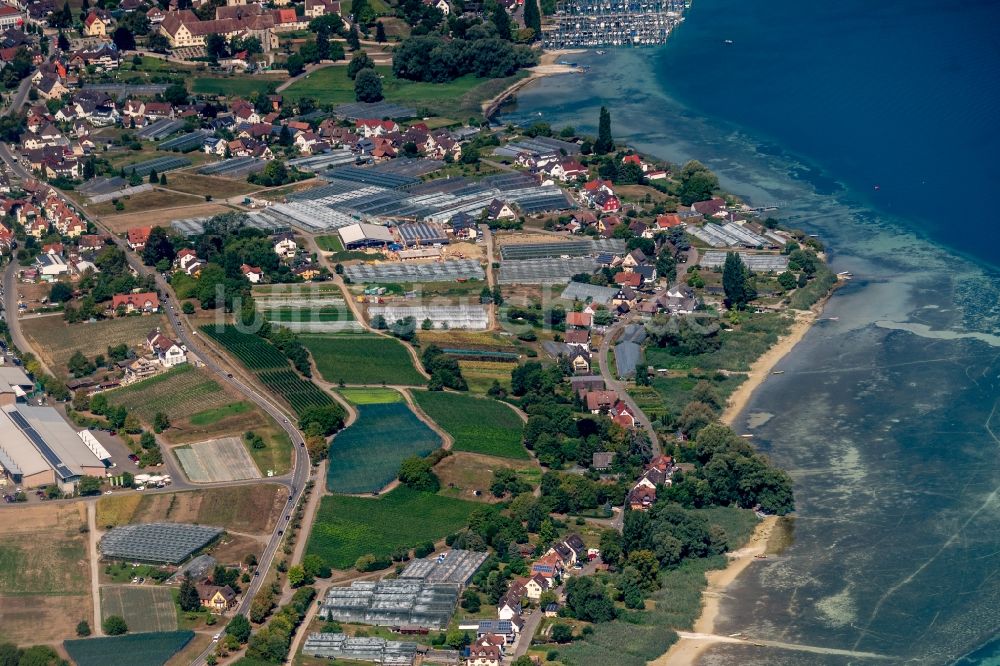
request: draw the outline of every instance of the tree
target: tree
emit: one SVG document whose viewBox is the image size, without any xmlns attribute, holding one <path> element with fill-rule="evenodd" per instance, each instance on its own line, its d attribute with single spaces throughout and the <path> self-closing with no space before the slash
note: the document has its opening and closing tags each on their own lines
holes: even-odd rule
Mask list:
<svg viewBox="0 0 1000 666">
<path fill-rule="evenodd" d="M 538 39 L 541 34 L 541 17 L 538 5 L 537 0 L 525 0 L 524 5 L 524 18 L 525 26 L 533 30 L 534 34 L 533 39 Z"/>
<path fill-rule="evenodd" d="M 757 295 L 753 285 L 753 275 L 736 252 L 728 252 L 724 264 L 722 281 L 725 294 L 727 307 L 735 309 L 743 309 Z"/>
<path fill-rule="evenodd" d="M 234 637 L 242 644 L 246 644 L 249 639 L 251 632 L 251 626 L 249 621 L 245 615 L 240 614 L 235 616 L 226 628 L 226 633 Z"/>
<path fill-rule="evenodd" d="M 504 40 L 511 40 L 511 22 L 509 14 L 502 3 L 498 2 L 495 6 L 491 16 L 491 18 L 496 28 L 497 36 Z"/>
<path fill-rule="evenodd" d="M 615 618 L 616 612 L 614 605 L 600 581 L 592 577 L 582 577 L 574 576 L 566 583 L 566 609 L 574 617 L 583 621 L 596 622 L 606 622 Z"/>
<path fill-rule="evenodd" d="M 297 76 L 304 71 L 305 61 L 301 55 L 297 54 L 293 54 L 286 60 L 286 68 L 290 76 Z"/>
<path fill-rule="evenodd" d="M 189 575 L 186 574 L 179 587 L 178 603 L 182 611 L 195 611 L 202 607 L 197 589 Z"/>
<path fill-rule="evenodd" d="M 375 41 L 378 43 L 386 43 L 387 39 L 384 27 L 381 21 L 376 23 L 376 28 Z"/>
<path fill-rule="evenodd" d="M 686 163 L 679 174 L 680 184 L 679 196 L 682 204 L 687 206 L 699 201 L 708 200 L 719 185 L 717 177 L 706 167 L 695 159 Z"/>
<path fill-rule="evenodd" d="M 49 297 L 50 302 L 55 303 L 63 303 L 71 299 L 73 294 L 72 289 L 66 284 L 62 282 L 54 282 L 50 288 Z"/>
<path fill-rule="evenodd" d="M 570 643 L 573 639 L 573 630 L 569 625 L 559 623 L 552 625 L 549 636 L 555 643 Z M 535 0 L 527 0 L 528 2 L 533 4 Z"/>
<path fill-rule="evenodd" d="M 154 266 L 161 260 L 173 261 L 176 253 L 172 242 L 163 228 L 159 226 L 153 226 L 142 253 L 144 263 L 150 266 Z"/>
<path fill-rule="evenodd" d="M 193 304 L 189 301 L 185 301 L 182 306 L 182 312 L 187 315 L 191 315 L 195 313 L 195 308 Z"/>
<path fill-rule="evenodd" d="M 111 615 L 103 620 L 102 625 L 103 632 L 109 636 L 113 636 L 122 635 L 128 632 L 128 627 L 125 621 L 121 616 L 115 615 Z"/>
<path fill-rule="evenodd" d="M 298 565 L 293 565 L 288 571 L 287 575 L 289 584 L 294 588 L 300 587 L 306 582 L 306 574 L 302 566 Z"/>
<path fill-rule="evenodd" d="M 211 33 L 206 37 L 205 44 L 205 48 L 206 54 L 213 62 L 217 62 L 219 58 L 227 56 L 228 50 L 228 46 L 226 42 L 225 36 L 219 33 Z"/>
<path fill-rule="evenodd" d="M 183 84 L 173 84 L 168 86 L 162 94 L 163 99 L 175 106 L 185 105 L 188 101 L 188 95 L 187 90 Z"/>
<path fill-rule="evenodd" d="M 347 44 L 352 51 L 357 51 L 360 47 L 360 38 L 357 23 L 352 23 L 350 31 L 346 39 Z"/>
<path fill-rule="evenodd" d="M 513 662 L 512 666 L 534 666 L 534 661 L 527 655 L 522 655 Z"/>
<path fill-rule="evenodd" d="M 59 30 L 57 38 L 57 45 L 60 50 L 65 51 L 69 50 L 70 46 L 69 40 L 65 35 L 62 30 Z"/>
<path fill-rule="evenodd" d="M 157 411 L 154 416 L 153 423 L 154 431 L 157 433 L 161 433 L 165 430 L 170 427 L 170 421 L 167 415 L 161 411 Z"/>
<path fill-rule="evenodd" d="M 317 55 L 319 60 L 325 60 L 330 58 L 330 33 L 328 29 L 325 28 L 317 32 L 315 45 L 316 44 Z"/>
<path fill-rule="evenodd" d="M 614 142 L 611 131 L 611 121 L 610 112 L 603 105 L 600 110 L 598 132 L 598 137 L 594 145 L 594 152 L 597 154 L 607 154 L 614 150 Z"/>
<path fill-rule="evenodd" d="M 401 464 L 398 476 L 401 482 L 412 489 L 429 492 L 437 492 L 440 488 L 440 481 L 432 470 L 432 465 L 430 460 L 415 455 L 405 459 Z"/>
<path fill-rule="evenodd" d="M 377 72 L 372 69 L 363 69 L 357 75 L 354 86 L 356 99 L 359 102 L 377 102 L 383 100 L 383 89 L 381 79 Z"/>
<path fill-rule="evenodd" d="M 678 424 L 681 430 L 686 434 L 691 435 L 695 435 L 703 428 L 711 423 L 715 420 L 715 414 L 711 407 L 704 403 L 695 401 L 687 404 L 684 408 L 678 420 Z"/>
<path fill-rule="evenodd" d="M 370 4 L 368 0 L 354 0 L 352 3 L 353 25 L 368 25 L 374 20 L 376 13 L 374 9 Z"/>
<path fill-rule="evenodd" d="M 158 175 L 155 169 L 151 169 L 148 178 L 148 182 L 155 185 L 159 183 Z"/>
<path fill-rule="evenodd" d="M 89 624 L 87 620 L 81 620 L 76 627 L 76 635 L 80 637 L 86 637 L 91 635 L 91 629 Z"/>
<path fill-rule="evenodd" d="M 479 612 L 481 609 L 481 601 L 479 593 L 468 587 L 463 594 L 461 604 L 462 608 L 469 612 L 474 614 Z"/>
<path fill-rule="evenodd" d="M 112 38 L 113 41 L 120 51 L 135 50 L 136 46 L 135 38 L 133 32 L 126 27 L 121 25 L 119 25 L 113 33 Z"/>
<path fill-rule="evenodd" d="M 91 476 L 83 476 L 78 484 L 78 491 L 81 496 L 88 496 L 99 495 L 101 491 L 101 481 L 99 478 Z"/>
<path fill-rule="evenodd" d="M 364 69 L 375 69 L 375 62 L 363 51 L 358 51 L 352 58 L 347 67 L 347 74 L 350 79 L 355 80 L 359 72 L 360 72 Z"/>
<path fill-rule="evenodd" d="M 778 275 L 778 279 L 779 285 L 786 291 L 790 290 L 796 287 L 797 281 L 793 273 L 785 271 Z"/>
</svg>

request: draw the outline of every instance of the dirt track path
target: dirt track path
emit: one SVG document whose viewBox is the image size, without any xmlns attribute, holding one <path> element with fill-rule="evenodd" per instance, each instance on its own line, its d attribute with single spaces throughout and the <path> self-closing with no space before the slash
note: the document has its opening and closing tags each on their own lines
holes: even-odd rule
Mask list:
<svg viewBox="0 0 1000 666">
<path fill-rule="evenodd" d="M 96 500 L 86 502 L 88 526 L 89 558 L 91 581 L 91 591 L 94 611 L 91 626 L 92 636 L 103 636 L 101 621 L 100 587 L 99 578 L 99 551 L 98 547 L 99 535 L 96 522 Z"/>
</svg>

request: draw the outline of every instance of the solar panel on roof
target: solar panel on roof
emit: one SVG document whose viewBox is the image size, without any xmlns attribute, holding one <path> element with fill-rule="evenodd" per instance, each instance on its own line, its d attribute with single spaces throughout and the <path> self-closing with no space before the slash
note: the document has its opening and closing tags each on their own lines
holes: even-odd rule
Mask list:
<svg viewBox="0 0 1000 666">
<path fill-rule="evenodd" d="M 54 469 L 61 479 L 67 479 L 75 476 L 54 451 L 49 446 L 40 435 L 21 414 L 15 411 L 7 412 L 11 419 L 33 443 L 45 459 L 48 464 Z"/>
</svg>

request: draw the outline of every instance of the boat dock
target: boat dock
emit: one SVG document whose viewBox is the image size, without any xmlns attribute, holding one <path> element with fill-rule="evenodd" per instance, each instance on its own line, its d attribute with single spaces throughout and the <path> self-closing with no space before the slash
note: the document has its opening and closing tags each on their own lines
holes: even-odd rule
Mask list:
<svg viewBox="0 0 1000 666">
<path fill-rule="evenodd" d="M 593 48 L 615 46 L 650 46 L 664 44 L 670 33 L 683 19 L 684 10 L 690 5 L 684 0 L 563 0 L 557 4 L 557 12 L 543 24 L 543 47 L 552 49 Z"/>
</svg>

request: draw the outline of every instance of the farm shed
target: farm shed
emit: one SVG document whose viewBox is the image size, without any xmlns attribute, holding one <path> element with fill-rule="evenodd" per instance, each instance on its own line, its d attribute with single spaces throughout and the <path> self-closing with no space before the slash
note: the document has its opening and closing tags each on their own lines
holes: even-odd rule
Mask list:
<svg viewBox="0 0 1000 666">
<path fill-rule="evenodd" d="M 68 483 L 76 482 L 78 476 L 104 476 L 107 467 L 87 446 L 84 441 L 69 425 L 53 407 L 19 405 L 6 409 L 8 417 L 32 443 L 34 447 L 46 460 L 50 467 L 54 469 L 59 480 Z"/>
<path fill-rule="evenodd" d="M 339 228 L 338 231 L 345 249 L 349 250 L 362 248 L 383 246 L 395 242 L 392 234 L 385 226 L 363 223 L 355 223 L 350 225 Z"/>
<path fill-rule="evenodd" d="M 175 565 L 179 564 L 223 534 L 223 528 L 177 523 L 151 523 L 114 527 L 101 538 L 99 548 L 102 558 Z"/>
<path fill-rule="evenodd" d="M 0 415 L 0 466 L 3 476 L 15 484 L 30 488 L 51 484 L 55 481 L 53 468 L 49 465 L 25 434 L 21 432 L 10 418 Z"/>
<path fill-rule="evenodd" d="M 442 226 L 438 224 L 425 222 L 403 223 L 396 228 L 402 241 L 405 245 L 420 245 L 447 244 L 449 241 L 447 234 Z"/>
</svg>

